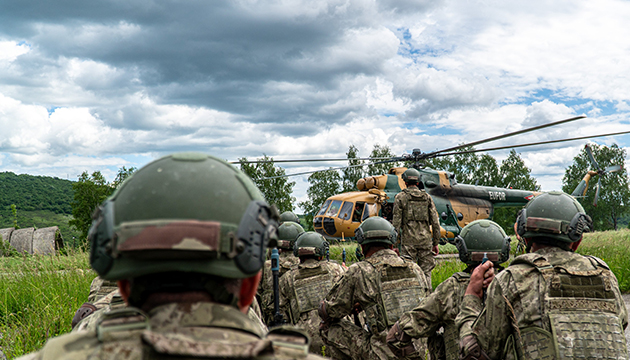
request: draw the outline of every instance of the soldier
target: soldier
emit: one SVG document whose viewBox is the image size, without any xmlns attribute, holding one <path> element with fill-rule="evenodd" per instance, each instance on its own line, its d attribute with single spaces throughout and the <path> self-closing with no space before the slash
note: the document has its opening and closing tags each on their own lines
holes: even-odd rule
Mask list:
<svg viewBox="0 0 630 360">
<path fill-rule="evenodd" d="M 301 224 L 297 215 L 291 211 L 284 211 L 280 216 L 280 220 L 279 218 L 280 224 L 282 224 L 286 222 L 293 222 L 299 224 Z"/>
<path fill-rule="evenodd" d="M 458 272 L 440 284 L 433 293 L 423 300 L 421 304 L 410 312 L 404 314 L 388 333 L 387 342 L 394 353 L 401 356 L 405 354 L 413 339 L 423 337 L 429 338 L 429 352 L 433 359 L 442 359 L 455 360 L 459 358 L 459 332 L 455 324 L 455 320 L 460 308 L 470 277 L 470 273 L 482 262 L 485 255 L 498 269 L 501 264 L 509 259 L 510 239 L 499 225 L 489 220 L 477 220 L 465 226 L 456 238 L 455 243 L 458 249 L 460 260 L 469 266 L 462 272 Z M 443 335 L 437 336 L 436 332 L 442 326 L 444 330 Z"/>
<path fill-rule="evenodd" d="M 592 230 L 592 220 L 574 198 L 562 192 L 550 192 L 539 195 L 529 202 L 517 220 L 517 231 L 526 243 L 530 253 L 519 256 L 493 280 L 488 289 L 485 307 L 482 306 L 483 285 L 494 276 L 491 261 L 479 266 L 472 274 L 456 323 L 460 330 L 461 359 L 628 359 L 624 330 L 627 325 L 627 312 L 619 290 L 617 280 L 604 261 L 592 256 L 584 256 L 574 253 L 581 241 L 583 232 Z"/>
<path fill-rule="evenodd" d="M 105 280 L 116 280 L 121 296 L 129 307 L 107 312 L 94 330 L 71 333 L 49 340 L 39 352 L 28 355 L 23 359 L 117 359 L 252 358 L 307 358 L 308 337 L 297 332 L 281 329 L 266 335 L 244 314 L 253 300 L 260 278 L 267 242 L 275 238 L 277 212 L 263 201 L 262 195 L 248 177 L 222 160 L 199 153 L 179 153 L 156 160 L 136 172 L 108 199 L 100 206 L 89 232 L 91 247 L 90 262 L 95 271 Z"/>
<path fill-rule="evenodd" d="M 279 276 L 281 277 L 288 271 L 299 263 L 299 259 L 293 254 L 293 248 L 295 241 L 300 234 L 304 233 L 304 229 L 297 223 L 288 221 L 279 226 L 278 231 L 278 240 L 277 247 L 280 255 L 279 268 Z M 263 316 L 265 323 L 271 326 L 274 321 L 274 308 L 273 277 L 271 269 L 271 260 L 267 260 L 264 265 L 263 274 L 263 278 L 260 285 L 259 290 L 261 301 L 261 305 Z"/>
<path fill-rule="evenodd" d="M 401 175 L 407 187 L 395 196 L 393 215 L 393 224 L 400 236 L 401 255 L 408 256 L 419 264 L 427 277 L 431 279 L 431 271 L 435 266 L 434 253 L 439 254 L 438 245 L 440 237 L 440 225 L 437 212 L 431 196 L 417 186 L 421 185 L 419 172 L 412 168 L 407 170 Z"/>
<path fill-rule="evenodd" d="M 399 257 L 392 249 L 392 245 L 396 243 L 396 231 L 388 221 L 380 217 L 372 217 L 365 220 L 356 231 L 355 236 L 365 255 L 365 260 L 352 264 L 339 282 L 335 284 L 326 297 L 320 304 L 319 315 L 322 320 L 320 327 L 325 346 L 334 348 L 336 352 L 344 354 L 346 358 L 357 359 L 397 359 L 385 343 L 387 332 L 398 320 L 402 314 L 414 308 L 430 293 L 430 286 L 422 270 L 416 263 Z M 360 312 L 365 312 L 367 329 L 342 318 Z M 424 346 L 409 357 L 424 357 Z"/>
<path fill-rule="evenodd" d="M 77 324 L 82 320 L 102 308 L 108 305 L 111 300 L 110 294 L 115 291 L 117 291 L 117 285 L 115 281 L 111 281 L 105 280 L 97 276 L 92 282 L 90 286 L 90 291 L 88 297 L 88 301 L 82 304 L 82 305 L 76 312 L 71 322 L 71 325 L 74 331 Z"/>
<path fill-rule="evenodd" d="M 337 263 L 325 260 L 329 250 L 329 245 L 322 235 L 312 231 L 303 233 L 297 239 L 294 246 L 294 255 L 300 258 L 300 264 L 281 277 L 280 282 L 280 305 L 283 316 L 292 324 L 307 331 L 311 339 L 310 351 L 321 355 L 323 343 L 319 334 L 319 326 L 320 320 L 317 313 L 319 303 L 333 286 L 341 277 L 345 271 L 343 267 Z"/>
</svg>

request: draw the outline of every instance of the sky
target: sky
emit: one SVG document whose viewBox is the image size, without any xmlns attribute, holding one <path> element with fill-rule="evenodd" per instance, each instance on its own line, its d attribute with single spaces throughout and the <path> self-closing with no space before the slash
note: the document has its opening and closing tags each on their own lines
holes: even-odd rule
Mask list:
<svg viewBox="0 0 630 360">
<path fill-rule="evenodd" d="M 76 180 L 79 174 L 99 170 L 111 181 L 120 167 L 139 167 L 165 154 L 182 151 L 202 151 L 227 160 L 253 159 L 266 154 L 277 159 L 344 158 L 350 144 L 358 147 L 360 156 L 368 156 L 375 143 L 389 146 L 395 154 L 409 153 L 415 148 L 432 151 L 578 115 L 587 115 L 587 119 L 491 143 L 488 147 L 630 130 L 630 2 L 615 0 L 502 1 L 396 0 L 294 0 L 170 1 L 128 0 L 94 1 L 62 0 L 51 2 L 24 0 L 0 2 L 0 170 Z M 544 190 L 560 189 L 565 169 L 587 140 L 517 150 Z M 291 173 L 344 165 L 337 163 L 282 164 Z M 600 144 L 630 147 L 630 135 L 590 140 Z M 307 176 L 294 177 L 297 201 L 306 200 Z M 505 151 L 490 153 L 500 161 L 508 155 Z"/>
</svg>

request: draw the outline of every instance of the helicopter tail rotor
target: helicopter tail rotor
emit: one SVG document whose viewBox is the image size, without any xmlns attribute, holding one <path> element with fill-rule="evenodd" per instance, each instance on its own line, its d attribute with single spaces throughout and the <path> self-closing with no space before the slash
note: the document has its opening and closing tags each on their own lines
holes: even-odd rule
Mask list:
<svg viewBox="0 0 630 360">
<path fill-rule="evenodd" d="M 591 147 L 586 143 L 585 148 L 587 153 L 590 159 L 591 163 L 596 170 L 596 171 L 599 176 L 598 181 L 595 187 L 595 194 L 593 204 L 596 208 L 600 192 L 601 186 L 601 178 L 605 176 L 606 174 L 611 173 L 617 172 L 623 169 L 623 165 L 615 165 L 609 166 L 604 169 L 600 168 L 599 164 L 595 159 L 592 152 Z"/>
</svg>

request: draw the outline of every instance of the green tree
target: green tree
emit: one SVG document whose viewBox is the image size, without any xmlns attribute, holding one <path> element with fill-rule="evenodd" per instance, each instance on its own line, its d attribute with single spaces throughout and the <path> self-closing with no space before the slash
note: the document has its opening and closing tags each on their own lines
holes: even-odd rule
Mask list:
<svg viewBox="0 0 630 360">
<path fill-rule="evenodd" d="M 275 204 L 280 212 L 289 211 L 293 211 L 293 204 L 296 200 L 292 195 L 295 182 L 290 182 L 287 177 L 283 168 L 274 165 L 273 158 L 264 155 L 260 162 L 256 163 L 248 163 L 246 158 L 239 159 L 241 170 L 251 178 L 263 194 L 267 202 L 271 204 Z"/>
<path fill-rule="evenodd" d="M 113 191 L 113 187 L 107 183 L 100 171 L 95 171 L 90 176 L 86 170 L 79 177 L 78 181 L 72 184 L 74 192 L 74 200 L 72 203 L 72 213 L 73 219 L 69 220 L 69 225 L 75 227 L 81 234 L 81 239 L 87 240 L 88 231 L 92 222 L 92 215 L 95 210 Z"/>
<path fill-rule="evenodd" d="M 353 166 L 342 170 L 343 186 L 342 192 L 357 191 L 356 185 L 357 181 L 365 176 L 363 169 L 363 166 L 357 166 L 365 163 L 361 160 L 358 160 L 358 150 L 355 145 L 350 145 L 347 153 L 346 153 L 348 161 L 348 166 Z"/>
<path fill-rule="evenodd" d="M 376 160 L 368 164 L 367 175 L 376 175 L 387 174 L 390 168 L 399 166 L 401 165 L 397 162 L 377 163 L 382 160 Z M 387 145 L 382 146 L 379 144 L 375 144 L 370 154 L 370 158 L 390 158 L 395 156 L 391 150 Z"/>
<path fill-rule="evenodd" d="M 535 178 L 531 176 L 531 169 L 526 166 L 523 160 L 517 152 L 512 148 L 508 157 L 502 161 L 499 171 L 499 181 L 495 186 L 522 190 L 539 191 L 540 187 Z M 514 234 L 513 226 L 520 207 L 510 207 L 508 208 L 496 208 L 492 219 L 505 229 L 507 233 Z"/>
<path fill-rule="evenodd" d="M 340 193 L 341 189 L 341 176 L 337 170 L 326 170 L 313 173 L 309 176 L 308 181 L 310 185 L 307 191 L 308 200 L 299 203 L 299 205 L 305 212 L 305 222 L 307 231 L 313 230 L 313 218 L 327 198 L 333 195 Z"/>
<path fill-rule="evenodd" d="M 138 169 L 134 167 L 127 168 L 123 165 L 118 171 L 118 172 L 114 180 L 111 184 L 111 186 L 115 189 L 116 189 L 129 177 Z"/>
<path fill-rule="evenodd" d="M 13 218 L 13 228 L 15 229 L 19 229 L 17 217 L 17 208 L 15 204 L 11 204 L 10 209 L 11 207 L 11 211 Z"/>
<path fill-rule="evenodd" d="M 629 212 L 630 196 L 628 174 L 624 164 L 627 152 L 616 144 L 609 146 L 590 145 L 594 157 L 601 169 L 613 165 L 620 165 L 624 166 L 621 171 L 605 174 L 600 180 L 597 175 L 592 177 L 589 184 L 589 189 L 584 197 L 578 199 L 587 213 L 592 217 L 595 230 L 617 230 L 619 221 Z M 571 194 L 588 170 L 596 170 L 591 163 L 587 152 L 584 148 L 573 160 L 572 164 L 566 170 L 563 179 L 563 191 Z M 601 180 L 599 197 L 596 208 L 593 204 L 595 193 L 595 184 Z"/>
</svg>

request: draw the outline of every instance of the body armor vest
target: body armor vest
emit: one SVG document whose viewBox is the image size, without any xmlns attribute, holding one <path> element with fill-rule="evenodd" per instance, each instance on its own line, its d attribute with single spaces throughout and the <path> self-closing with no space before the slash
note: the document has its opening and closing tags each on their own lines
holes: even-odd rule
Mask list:
<svg viewBox="0 0 630 360">
<path fill-rule="evenodd" d="M 427 194 L 423 192 L 419 195 L 412 194 L 410 191 L 406 193 L 408 200 L 406 209 L 405 220 L 410 221 L 427 222 L 429 221 L 428 208 L 428 201 Z"/>
<path fill-rule="evenodd" d="M 405 313 L 416 307 L 423 299 L 426 295 L 426 290 L 422 283 L 418 280 L 416 273 L 412 270 L 413 263 L 406 261 L 400 264 L 393 264 L 378 262 L 372 262 L 368 257 L 367 261 L 375 268 L 375 272 L 378 277 L 379 291 L 377 295 L 377 304 L 366 310 L 365 308 L 367 320 L 370 325 L 370 330 L 374 333 L 379 333 L 393 326 L 400 318 Z"/>
<path fill-rule="evenodd" d="M 541 277 L 541 288 L 538 292 L 538 312 L 527 312 L 529 316 L 528 322 L 535 325 L 520 328 L 521 339 L 520 346 L 516 345 L 517 356 L 523 359 L 584 359 L 588 358 L 629 359 L 623 328 L 617 313 L 617 303 L 613 288 L 614 280 L 610 271 L 599 259 L 588 257 L 595 269 L 585 270 L 577 270 L 559 265 L 553 266 L 542 256 L 535 254 L 530 255 L 537 255 L 520 257 L 511 264 L 525 264 L 531 266 Z M 511 270 L 511 266 L 505 270 L 510 272 L 521 295 L 529 290 L 518 287 L 526 283 L 527 272 Z M 535 326 L 548 320 L 549 329 L 542 326 Z M 529 289 L 530 294 L 537 290 Z"/>
<path fill-rule="evenodd" d="M 333 285 L 333 276 L 323 264 L 314 268 L 300 268 L 293 280 L 293 296 L 290 300 L 291 320 L 294 325 L 299 321 L 301 314 L 309 312 L 318 308 L 320 302 L 326 296 Z"/>
</svg>

